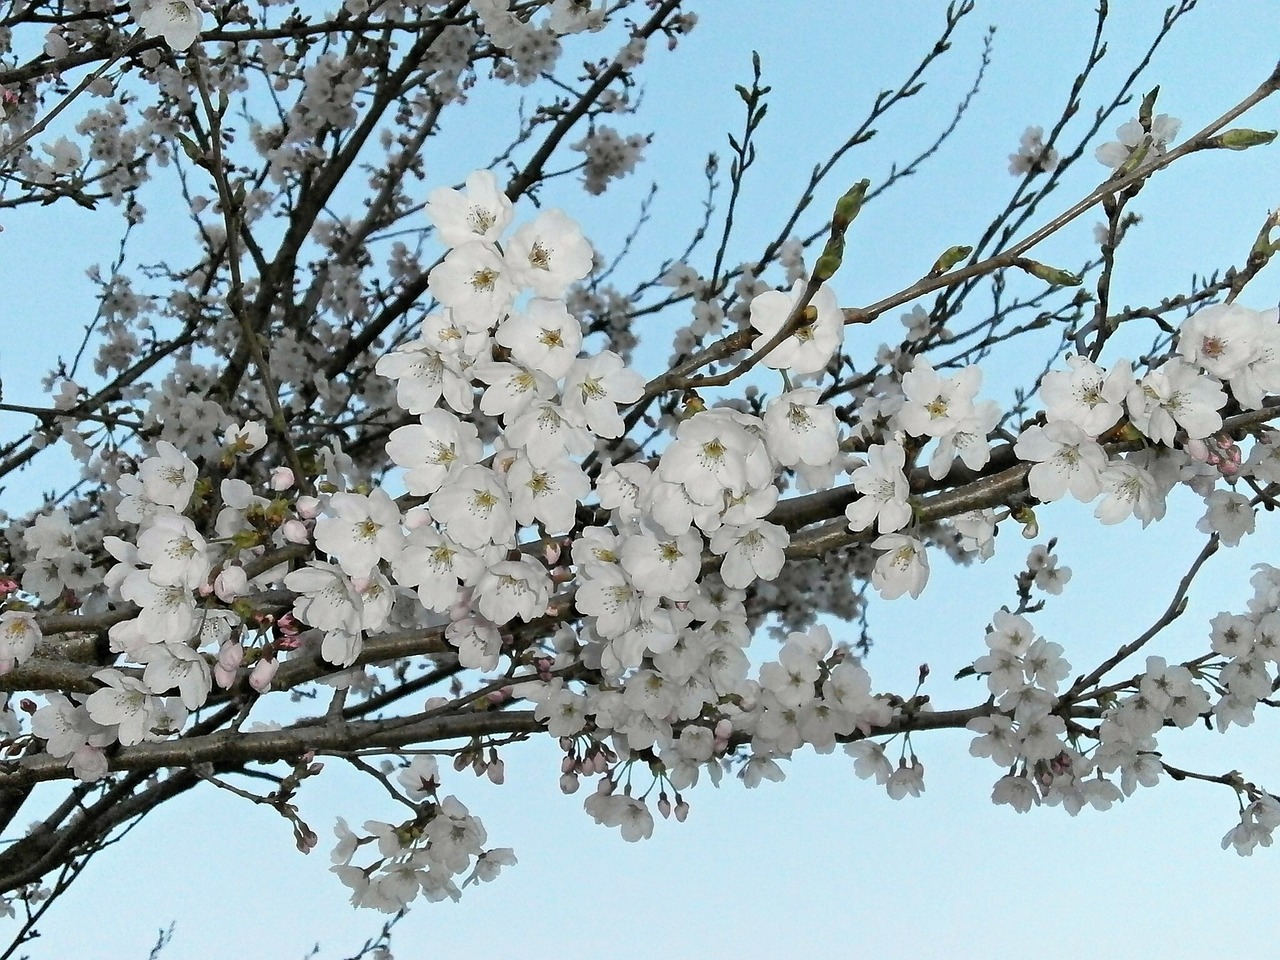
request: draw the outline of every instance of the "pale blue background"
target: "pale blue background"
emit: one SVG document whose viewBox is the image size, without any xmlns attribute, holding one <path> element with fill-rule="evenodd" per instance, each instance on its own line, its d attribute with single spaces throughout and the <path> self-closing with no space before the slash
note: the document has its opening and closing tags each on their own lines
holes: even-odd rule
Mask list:
<svg viewBox="0 0 1280 960">
<path fill-rule="evenodd" d="M 492 884 L 468 890 L 461 904 L 419 904 L 400 926 L 395 951 L 402 958 L 496 953 L 530 958 L 874 956 L 1071 958 L 1099 953 L 1177 958 L 1273 952 L 1272 922 L 1280 862 L 1270 850 L 1242 860 L 1217 842 L 1236 821 L 1234 797 L 1222 786 L 1165 783 L 1104 814 L 1039 810 L 1022 817 L 988 802 L 997 767 L 967 756 L 968 734 L 946 733 L 916 739 L 928 786 L 923 798 L 894 803 L 879 788 L 855 779 L 847 757 L 798 756 L 784 784 L 694 790 L 687 824 L 660 823 L 651 842 L 633 845 L 588 820 L 577 797 L 557 793 L 558 759 L 546 743 L 508 750 L 506 787 L 451 774 L 444 785 L 485 820 L 492 845 L 514 845 L 521 862 Z M 570 189 L 556 195 L 605 251 L 651 180 L 663 187 L 642 249 L 657 258 L 679 245 L 698 217 L 704 159 L 740 121 L 734 82 L 748 82 L 750 50 L 759 49 L 773 94 L 756 173 L 740 215 L 744 243 L 771 235 L 809 170 L 859 120 L 879 87 L 898 84 L 934 37 L 943 4 L 721 1 L 700 8 L 701 25 L 675 54 L 652 50 L 640 119 L 621 118 L 619 129 L 658 132 L 638 175 L 597 200 Z M 382 919 L 347 907 L 344 888 L 326 872 L 332 819 L 398 816 L 379 791 L 343 774 L 301 793 L 302 812 L 322 837 L 320 850 L 304 859 L 279 816 L 210 790 L 165 806 L 99 859 L 46 922 L 32 957 L 145 957 L 159 927 L 178 924 L 165 958 L 300 957 L 318 940 L 326 957 L 347 956 Z M 957 135 L 921 173 L 867 209 L 851 235 L 849 257 L 837 283 L 843 305 L 869 302 L 915 279 L 947 245 L 969 242 L 1013 188 L 1006 161 L 1028 123 L 1051 124 L 1092 33 L 1090 4 L 1009 2 L 980 3 L 924 94 L 890 115 L 873 142 L 852 155 L 817 209 L 862 175 L 875 180 L 929 143 L 971 81 L 985 24 L 1000 24 L 987 86 Z M 1134 522 L 1103 530 L 1076 503 L 1041 512 L 1044 533 L 1063 535 L 1059 553 L 1075 578 L 1034 622 L 1081 670 L 1155 619 L 1202 539 L 1189 530 L 1199 507 L 1189 496 L 1166 522 L 1143 532 Z M 1114 304 L 1151 302 L 1184 289 L 1190 274 L 1241 262 L 1269 206 L 1277 203 L 1275 150 L 1195 156 L 1150 183 L 1135 206 L 1143 213 L 1116 280 Z M 0 264 L 9 330 L 41 331 L 40 343 L 6 344 L 1 367 L 7 400 L 37 402 L 29 377 L 86 315 L 84 266 L 114 256 L 116 223 L 60 204 L 56 213 L 7 215 Z M 952 690 L 947 678 L 981 652 L 982 626 L 1011 593 L 1027 545 L 1009 529 L 987 566 L 956 570 L 938 556 L 923 599 L 877 605 L 871 672 L 877 689 L 910 689 L 918 663 L 930 662 L 939 706 L 963 706 L 981 699 L 979 684 Z M 1196 130 L 1258 84 L 1275 62 L 1280 5 L 1216 0 L 1190 15 L 1159 55 L 1140 91 L 1161 83 L 1161 106 Z M 1213 561 L 1197 601 L 1156 651 L 1173 658 L 1202 645 L 1209 616 L 1244 607 L 1249 563 L 1278 557 L 1265 515 L 1258 534 Z M 1237 766 L 1263 785 L 1280 786 L 1271 716 L 1247 731 L 1164 736 L 1167 760 L 1219 774 Z M 1121 77 L 1160 18 L 1162 3 L 1117 2 L 1104 77 Z M 1096 217 L 1087 216 L 1036 255 L 1071 268 L 1087 248 Z M 1089 160 L 1041 210 L 1060 210 L 1102 178 L 1103 169 Z M 429 171 L 443 183 L 489 156 L 480 149 Z M 1275 303 L 1280 287 L 1266 274 L 1243 298 L 1255 308 Z M 1270 102 L 1247 120 L 1254 128 L 1280 127 L 1280 108 Z M 668 346 L 657 340 L 647 369 L 658 370 Z M 895 317 L 884 318 L 885 339 L 899 336 Z"/>
</svg>

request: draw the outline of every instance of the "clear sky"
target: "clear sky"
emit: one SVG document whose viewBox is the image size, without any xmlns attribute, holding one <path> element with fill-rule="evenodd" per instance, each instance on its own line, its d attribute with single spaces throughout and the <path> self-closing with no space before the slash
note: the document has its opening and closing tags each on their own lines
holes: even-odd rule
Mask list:
<svg viewBox="0 0 1280 960">
<path fill-rule="evenodd" d="M 513 845 L 521 863 L 454 904 L 418 904 L 399 928 L 395 953 L 402 958 L 499 953 L 528 958 L 761 958 L 807 954 L 978 958 L 1023 953 L 1054 960 L 1098 952 L 1175 959 L 1274 951 L 1270 918 L 1280 878 L 1280 854 L 1264 850 L 1247 860 L 1219 849 L 1218 840 L 1236 821 L 1234 800 L 1223 786 L 1163 783 L 1104 813 L 1039 809 L 1021 817 L 988 801 L 997 768 L 967 755 L 968 734 L 946 732 L 913 741 L 927 772 L 924 797 L 896 802 L 853 776 L 851 759 L 805 753 L 787 766 L 787 781 L 746 792 L 736 781 L 691 791 L 688 823 L 660 822 L 651 841 L 633 845 L 591 822 L 576 798 L 557 793 L 558 756 L 548 743 L 507 750 L 505 787 L 453 773 L 445 782 L 487 825 L 491 845 Z M 624 128 L 657 132 L 638 175 L 596 200 L 568 187 L 554 196 L 606 251 L 652 180 L 660 185 L 656 215 L 640 247 L 656 261 L 682 241 L 699 217 L 702 164 L 741 120 L 734 82 L 749 82 L 751 50 L 759 50 L 772 91 L 757 173 L 744 200 L 741 255 L 774 231 L 811 168 L 862 116 L 878 89 L 899 83 L 934 38 L 942 3 L 717 0 L 697 5 L 701 25 L 674 54 L 655 50 L 645 73 L 645 108 Z M 164 806 L 94 865 L 52 912 L 31 957 L 145 957 L 158 928 L 177 923 L 167 960 L 303 955 L 319 940 L 325 957 L 346 956 L 380 924 L 380 916 L 347 907 L 345 889 L 327 872 L 332 820 L 396 815 L 371 787 L 341 774 L 301 792 L 302 813 L 322 837 L 318 852 L 303 858 L 279 816 L 212 790 Z M 846 307 L 870 302 L 919 276 L 947 245 L 971 242 L 1014 187 L 1005 165 L 1027 124 L 1052 124 L 1090 41 L 1093 16 L 1089 3 L 980 2 L 925 92 L 881 123 L 876 139 L 848 159 L 818 209 L 861 176 L 875 181 L 928 144 L 971 82 L 987 23 L 999 25 L 986 86 L 958 133 L 921 172 L 869 207 L 854 229 L 837 288 Z M 1059 554 L 1075 577 L 1034 621 L 1040 634 L 1063 644 L 1074 667 L 1087 667 L 1155 619 L 1202 540 L 1192 529 L 1197 504 L 1184 497 L 1161 525 L 1101 528 L 1078 503 L 1042 512 L 1042 530 L 1062 537 Z M 1153 302 L 1186 288 L 1190 275 L 1241 262 L 1268 208 L 1278 203 L 1275 149 L 1192 157 L 1148 184 L 1136 206 L 1143 215 L 1117 276 L 1115 303 Z M 921 661 L 931 664 L 939 706 L 964 706 L 981 700 L 980 685 L 954 690 L 947 679 L 982 652 L 983 626 L 1011 592 L 1027 546 L 1008 530 L 989 564 L 958 570 L 937 556 L 924 597 L 874 605 L 875 647 L 867 663 L 877 689 L 908 689 Z M 43 332 L 38 342 L 7 343 L 0 357 L 6 400 L 37 401 L 21 379 L 47 367 L 55 342 L 72 343 L 86 312 L 85 265 L 114 255 L 114 222 L 60 206 L 6 219 L 0 270 L 12 321 Z M 1161 84 L 1160 106 L 1197 130 L 1255 87 L 1274 66 L 1280 5 L 1216 0 L 1191 14 L 1157 57 L 1140 91 Z M 1274 526 L 1262 516 L 1258 534 L 1216 559 L 1191 608 L 1159 651 L 1173 657 L 1206 634 L 1208 617 L 1244 606 L 1249 564 L 1276 557 Z M 1215 774 L 1237 767 L 1263 785 L 1280 786 L 1273 716 L 1248 730 L 1163 737 L 1169 762 Z M 1115 2 L 1109 55 L 1085 110 L 1107 97 L 1157 26 L 1163 3 Z M 1086 215 L 1040 258 L 1072 268 L 1086 251 L 1096 217 Z M 1087 160 L 1043 210 L 1058 211 L 1103 179 L 1103 168 Z M 478 148 L 427 171 L 444 184 L 489 156 Z M 1243 298 L 1259 309 L 1280 300 L 1276 275 L 1262 277 Z M 1254 128 L 1280 127 L 1280 105 L 1271 101 L 1246 120 Z M 657 340 L 642 361 L 659 370 L 669 345 Z"/>
</svg>

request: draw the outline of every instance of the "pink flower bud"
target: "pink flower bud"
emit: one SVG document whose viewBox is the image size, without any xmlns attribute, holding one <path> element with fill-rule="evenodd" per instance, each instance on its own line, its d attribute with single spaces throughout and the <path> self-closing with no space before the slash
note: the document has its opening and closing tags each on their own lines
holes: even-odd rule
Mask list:
<svg viewBox="0 0 1280 960">
<path fill-rule="evenodd" d="M 322 505 L 321 499 L 311 496 L 300 496 L 297 501 L 296 508 L 298 515 L 305 520 L 314 520 L 319 515 Z"/>
<path fill-rule="evenodd" d="M 562 792 L 567 795 L 576 793 L 580 786 L 580 782 L 577 776 L 571 773 L 565 773 L 560 777 L 559 786 Z"/>
<path fill-rule="evenodd" d="M 237 598 L 244 595 L 248 592 L 248 581 L 246 572 L 240 566 L 231 566 L 223 569 L 214 580 L 213 591 L 221 602 L 231 604 Z"/>
<path fill-rule="evenodd" d="M 270 489 L 274 491 L 284 491 L 289 489 L 295 484 L 295 476 L 293 472 L 289 467 L 283 466 L 278 466 L 272 472 L 269 483 Z"/>
<path fill-rule="evenodd" d="M 244 648 L 238 641 L 229 641 L 222 644 L 219 649 L 217 660 L 218 665 L 233 672 L 242 665 L 244 657 Z"/>
<path fill-rule="evenodd" d="M 714 731 L 714 735 L 717 740 L 723 740 L 728 741 L 732 734 L 733 730 L 732 722 L 726 718 L 722 718 L 716 724 Z"/>
<path fill-rule="evenodd" d="M 505 767 L 504 762 L 500 759 L 496 759 L 488 764 L 486 773 L 489 780 L 496 785 L 503 785 L 505 778 Z"/>
<path fill-rule="evenodd" d="M 213 670 L 213 677 L 215 682 L 219 688 L 228 689 L 235 683 L 237 673 L 235 669 L 228 670 L 219 664 L 215 664 Z"/>
<path fill-rule="evenodd" d="M 672 806 L 670 801 L 665 792 L 661 792 L 656 808 L 661 815 L 665 819 L 669 818 L 672 810 Z"/>
<path fill-rule="evenodd" d="M 560 544 L 552 542 L 546 545 L 543 552 L 544 560 L 548 567 L 554 566 L 560 558 L 561 552 Z"/>
<path fill-rule="evenodd" d="M 563 775 L 573 772 L 578 761 L 572 756 L 565 756 L 562 760 L 560 768 Z"/>
<path fill-rule="evenodd" d="M 680 800 L 676 805 L 674 810 L 676 821 L 682 823 L 686 821 L 690 808 L 688 801 Z"/>
<path fill-rule="evenodd" d="M 407 529 L 412 530 L 427 527 L 432 523 L 432 517 L 427 507 L 416 507 L 411 509 L 405 514 L 404 523 Z"/>
<path fill-rule="evenodd" d="M 305 523 L 297 519 L 291 519 L 282 524 L 281 531 L 286 541 L 296 544 L 307 544 L 310 540 L 310 534 Z"/>
<path fill-rule="evenodd" d="M 260 659 L 254 666 L 250 673 L 249 682 L 251 688 L 260 694 L 264 693 L 269 689 L 279 667 L 278 661 L 273 659 Z"/>
<path fill-rule="evenodd" d="M 1198 439 L 1191 439 L 1186 444 L 1184 448 L 1187 454 L 1194 460 L 1201 462 L 1208 462 L 1210 454 L 1208 446 L 1204 440 Z"/>
</svg>

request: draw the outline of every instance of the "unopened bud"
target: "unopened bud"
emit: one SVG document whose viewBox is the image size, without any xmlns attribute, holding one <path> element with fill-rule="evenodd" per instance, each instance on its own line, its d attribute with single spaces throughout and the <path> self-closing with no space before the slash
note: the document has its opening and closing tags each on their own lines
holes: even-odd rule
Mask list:
<svg viewBox="0 0 1280 960">
<path fill-rule="evenodd" d="M 260 660 L 254 665 L 249 677 L 249 684 L 254 691 L 260 694 L 265 693 L 269 688 L 278 670 L 279 664 L 278 660 L 265 658 Z"/>
<path fill-rule="evenodd" d="M 1079 276 L 1071 272 L 1050 266 L 1028 258 L 1016 258 L 1015 265 L 1037 278 L 1058 286 L 1075 286 L 1080 285 L 1082 281 Z"/>
<path fill-rule="evenodd" d="M 247 575 L 243 568 L 238 566 L 230 566 L 223 569 L 214 580 L 213 591 L 222 602 L 229 604 L 233 603 L 236 598 L 243 596 L 248 592 L 248 580 Z"/>
<path fill-rule="evenodd" d="M 317 498 L 312 496 L 302 496 L 298 498 L 295 507 L 300 517 L 307 520 L 315 519 L 319 515 L 322 505 L 321 501 Z"/>
<path fill-rule="evenodd" d="M 813 273 L 813 279 L 820 281 L 825 281 L 831 279 L 839 269 L 842 263 L 844 248 L 843 238 L 833 237 L 828 242 L 822 253 L 816 261 Z"/>
<path fill-rule="evenodd" d="M 1038 522 L 1034 512 L 1030 507 L 1021 507 L 1013 513 L 1013 518 L 1023 525 L 1022 536 L 1029 540 L 1037 538 L 1039 534 Z"/>
<path fill-rule="evenodd" d="M 1269 144 L 1277 138 L 1277 131 L 1263 131 L 1241 128 L 1227 131 L 1213 138 L 1209 141 L 1212 146 L 1233 150 L 1242 150 L 1257 146 Z"/>
<path fill-rule="evenodd" d="M 281 531 L 286 541 L 295 544 L 306 544 L 310 542 L 310 534 L 305 523 L 297 519 L 291 519 L 282 524 Z"/>
<path fill-rule="evenodd" d="M 972 253 L 972 246 L 962 245 L 956 245 L 949 248 L 937 259 L 929 272 L 929 276 L 937 276 L 946 272 Z"/>
<path fill-rule="evenodd" d="M 870 181 L 864 178 L 855 184 L 837 201 L 832 220 L 832 227 L 833 235 L 842 235 L 860 212 Z"/>
<path fill-rule="evenodd" d="M 1150 132 L 1156 103 L 1160 90 L 1159 84 L 1145 95 L 1141 103 L 1138 116 L 1139 122 L 1144 131 Z"/>
</svg>

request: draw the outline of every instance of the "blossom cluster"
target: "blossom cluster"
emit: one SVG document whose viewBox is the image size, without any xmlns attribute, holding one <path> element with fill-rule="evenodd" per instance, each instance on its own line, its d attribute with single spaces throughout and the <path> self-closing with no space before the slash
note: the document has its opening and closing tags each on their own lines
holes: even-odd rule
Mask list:
<svg viewBox="0 0 1280 960">
<path fill-rule="evenodd" d="M 277 468 L 260 494 L 244 480 L 223 479 L 215 498 L 199 487 L 198 465 L 166 440 L 118 483 L 117 519 L 137 529 L 131 540 L 109 535 L 103 543 L 116 562 L 102 581 L 103 601 L 138 609 L 108 631 L 118 664 L 94 674 L 102 687 L 88 696 L 51 695 L 33 717 L 33 732 L 83 780 L 107 774 L 106 747 L 169 737 L 219 689 L 243 682 L 265 693 L 284 659 L 311 649 L 336 670 L 359 664 L 366 640 L 397 628 L 439 629 L 462 666 L 490 672 L 513 647 L 513 625 L 561 612 L 559 586 L 572 581 L 579 625 L 560 627 L 552 652 L 505 692 L 528 700 L 566 750 L 562 788 L 576 791 L 581 774 L 599 776 L 586 811 L 634 840 L 654 828 L 647 799 L 631 793 L 631 768 L 641 754 L 658 757 L 659 811 L 688 814 L 681 792 L 733 762 L 748 785 L 783 777 L 779 763 L 806 744 L 824 752 L 845 741 L 858 771 L 900 798 L 923 790 L 923 767 L 913 752 L 894 769 L 874 735 L 900 715 L 891 698 L 874 695 L 867 671 L 823 626 L 792 634 L 751 680 L 749 591 L 780 577 L 792 533 L 770 519 L 779 503 L 779 477 L 790 472 L 818 487 L 847 471 L 853 496 L 845 513 L 851 532 L 876 535 L 870 582 L 887 598 L 922 591 L 928 572 L 925 535 L 915 515 L 906 459 L 933 445 L 924 473 L 943 482 L 957 463 L 980 472 L 990 461 L 999 408 L 976 398 L 983 378 L 975 365 L 946 378 L 919 356 L 882 394 L 883 433 L 867 435 L 865 458 L 848 457 L 837 411 L 811 386 L 785 390 L 753 414 L 729 405 L 691 409 L 655 458 L 612 462 L 606 450 L 627 430 L 620 409 L 642 397 L 646 383 L 610 350 L 585 355 L 582 329 L 564 297 L 593 268 L 593 251 L 575 224 L 555 209 L 511 230 L 515 210 L 490 173 L 479 172 L 461 190 L 437 189 L 426 209 L 448 251 L 428 279 L 440 311 L 425 316 L 419 334 L 377 364 L 411 422 L 392 430 L 385 446 L 407 495 L 349 487 L 340 450 L 329 451 L 319 495 L 298 493 L 291 470 Z M 1169 487 L 1188 472 L 1210 500 L 1208 521 L 1227 543 L 1251 507 L 1205 478 L 1274 471 L 1271 441 L 1256 444 L 1247 463 L 1214 437 L 1228 393 L 1247 410 L 1277 387 L 1275 316 L 1234 306 L 1206 308 L 1183 324 L 1175 357 L 1138 378 L 1124 360 L 1106 369 L 1078 356 L 1043 378 L 1044 420 L 1027 427 L 1013 444 L 1037 500 L 1105 498 L 1096 513 L 1103 522 L 1159 519 Z M 996 802 L 1102 807 L 1157 777 L 1153 736 L 1166 721 L 1184 727 L 1211 709 L 1222 725 L 1245 722 L 1271 681 L 1255 643 L 1273 626 L 1263 615 L 1221 628 L 1223 695 L 1215 706 L 1187 670 L 1152 656 L 1134 694 L 1109 708 L 1091 756 L 1070 745 L 1059 709 L 1059 684 L 1070 672 L 1059 645 L 1037 638 L 1025 617 L 998 612 L 974 670 L 986 677 L 994 708 L 968 725 L 981 735 L 971 750 L 1011 769 L 996 787 Z M 483 829 L 450 797 L 404 828 L 370 821 L 364 840 L 341 828 L 335 870 L 362 904 L 397 910 L 414 895 L 454 896 L 452 877 L 483 853 Z M 802 319 L 762 360 L 795 376 L 820 376 L 842 342 L 842 316 L 826 286 L 803 307 L 799 282 L 788 292 L 766 292 L 753 299 L 749 321 L 763 339 L 775 339 L 797 311 Z M 31 556 L 22 589 L 46 602 L 94 591 L 69 518 L 56 511 L 41 515 L 23 534 Z M 31 656 L 41 635 L 33 613 L 5 611 L 0 658 L 15 667 Z M 252 459 L 270 439 L 260 423 L 229 426 L 222 441 L 227 462 Z M 989 556 L 995 519 L 989 511 L 956 518 L 956 532 L 972 551 Z M 239 604 L 276 583 L 295 596 L 287 616 L 256 618 Z M 321 554 L 295 569 L 256 570 L 256 558 L 293 543 Z M 1112 460 L 1103 444 L 1124 422 L 1159 445 Z M 1028 577 L 1055 593 L 1069 574 L 1038 547 Z M 381 859 L 368 868 L 350 866 L 355 849 L 376 839 Z M 216 504 L 215 541 L 205 540 L 191 516 Z M 558 676 L 582 663 L 602 680 L 581 687 Z M 448 847 L 431 824 L 447 824 Z"/>
<path fill-rule="evenodd" d="M 825 578 L 863 581 L 888 600 L 924 591 L 934 544 L 963 559 L 992 556 L 996 526 L 1030 508 L 980 506 L 929 519 L 922 496 L 988 473 L 997 454 L 1023 469 L 1030 500 L 1091 502 L 1101 523 L 1160 520 L 1173 487 L 1186 483 L 1207 501 L 1201 527 L 1229 546 L 1254 529 L 1254 506 L 1237 481 L 1280 482 L 1277 435 L 1266 432 L 1244 453 L 1223 413 L 1260 410 L 1280 388 L 1280 318 L 1233 303 L 1204 307 L 1183 322 L 1167 358 L 1137 362 L 1070 355 L 1038 383 L 1043 410 L 1010 434 L 998 402 L 979 399 L 984 372 L 977 364 L 934 366 L 925 351 L 952 334 L 920 307 L 903 317 L 904 343 L 879 349 L 876 376 L 842 409 L 826 387 L 844 362 L 846 318 L 830 285 L 807 281 L 797 256 L 789 289 L 769 289 L 744 270 L 742 304 L 728 311 L 699 302 L 681 353 L 730 322 L 755 339 L 751 361 L 777 373 L 781 389 L 743 401 L 691 394 L 664 415 L 665 442 L 643 447 L 629 438 L 638 411 L 658 392 L 613 349 L 593 349 L 579 304 L 598 257 L 572 218 L 550 207 L 524 222 L 490 170 L 429 193 L 424 210 L 446 251 L 426 278 L 433 309 L 375 365 L 396 418 L 382 450 L 394 468 L 375 484 L 333 440 L 308 477 L 283 464 L 287 444 L 255 419 L 222 424 L 221 441 L 185 449 L 172 441 L 192 400 L 157 401 L 151 412 L 164 437 L 105 494 L 104 577 L 68 512 L 48 509 L 10 538 L 25 556 L 20 590 L 0 614 L 0 670 L 21 668 L 43 642 L 37 607 L 129 612 L 108 628 L 112 665 L 93 672 L 94 692 L 46 693 L 29 726 L 47 754 L 90 783 L 109 774 L 109 750 L 169 738 L 228 691 L 269 694 L 281 670 L 319 660 L 327 684 L 368 692 L 370 646 L 406 631 L 440 638 L 434 655 L 473 671 L 506 673 L 483 687 L 496 705 L 524 700 L 563 748 L 562 790 L 597 777 L 584 809 L 631 841 L 652 834 L 653 812 L 685 818 L 690 787 L 734 769 L 748 786 L 783 778 L 782 762 L 806 745 L 826 753 L 843 744 L 858 776 L 875 779 L 894 798 L 920 795 L 925 769 L 905 739 L 896 769 L 878 736 L 910 716 L 905 700 L 876 692 L 860 659 L 819 624 L 779 631 L 778 657 L 753 668 L 747 651 L 766 611 L 784 609 L 787 596 L 831 587 L 799 583 L 789 550 L 817 529 L 788 517 L 787 487 L 844 493 L 841 549 Z M 1067 729 L 1063 648 L 1039 637 L 1022 614 L 997 612 L 972 671 L 986 678 L 991 707 L 970 722 L 973 753 L 1008 768 L 993 798 L 1023 811 L 1036 804 L 1103 808 L 1160 776 L 1155 734 L 1211 715 L 1220 727 L 1246 723 L 1270 689 L 1275 603 L 1258 599 L 1249 616 L 1215 620 L 1214 660 L 1195 669 L 1150 656 L 1144 674 L 1104 705 L 1094 748 L 1082 748 Z M 456 897 L 459 874 L 483 881 L 514 860 L 508 850 L 484 850 L 485 830 L 455 797 L 438 798 L 435 766 L 419 756 L 399 776 L 416 816 L 402 825 L 369 820 L 360 836 L 340 822 L 334 870 L 360 904 L 394 912 L 414 898 Z M 530 27 L 498 0 L 476 7 L 494 45 L 520 47 L 529 33 L 591 28 L 589 8 L 557 3 L 545 27 Z M 633 164 L 603 125 L 586 151 L 588 189 Z M 1047 547 L 1032 552 L 1025 581 L 1052 595 L 1069 579 Z M 1231 842 L 1241 849 L 1269 841 L 1273 815 L 1261 793 Z M 178 5 L 139 22 L 177 48 L 190 26 Z M 687 266 L 667 271 L 671 287 L 706 292 L 705 280 Z M 1036 135 L 1024 144 L 1028 169 L 1050 170 L 1052 157 Z M 277 368 L 301 379 L 307 364 L 280 347 Z M 282 181 L 302 169 L 279 157 L 271 162 Z M 367 844 L 378 856 L 361 867 L 352 861 Z M 472 703 L 464 694 L 431 710 Z"/>
</svg>

